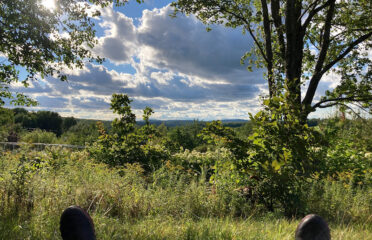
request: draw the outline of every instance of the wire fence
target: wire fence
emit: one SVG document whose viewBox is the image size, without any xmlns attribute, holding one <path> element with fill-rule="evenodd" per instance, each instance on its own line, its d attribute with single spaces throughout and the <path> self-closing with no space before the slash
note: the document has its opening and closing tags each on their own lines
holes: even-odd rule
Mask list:
<svg viewBox="0 0 372 240">
<path fill-rule="evenodd" d="M 21 146 L 26 145 L 30 146 L 33 149 L 41 151 L 43 150 L 47 147 L 55 147 L 66 148 L 70 149 L 77 150 L 85 149 L 87 147 L 83 146 L 76 145 L 62 144 L 54 144 L 38 143 L 34 143 L 16 142 L 0 142 L 0 149 L 4 150 L 16 150 L 20 148 Z"/>
</svg>

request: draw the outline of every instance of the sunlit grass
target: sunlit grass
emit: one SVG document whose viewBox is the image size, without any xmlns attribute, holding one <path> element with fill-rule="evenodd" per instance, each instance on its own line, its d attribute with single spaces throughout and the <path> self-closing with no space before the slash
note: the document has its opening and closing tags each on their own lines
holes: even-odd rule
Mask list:
<svg viewBox="0 0 372 240">
<path fill-rule="evenodd" d="M 94 221 L 98 239 L 232 239 L 279 240 L 294 239 L 294 232 L 300 219 L 286 219 L 280 212 L 268 213 L 240 206 L 240 202 L 224 202 L 225 196 L 216 196 L 207 191 L 205 184 L 194 181 L 188 184 L 183 180 L 161 187 L 152 184 L 151 179 L 142 175 L 136 166 L 123 170 L 111 169 L 105 165 L 92 162 L 88 154 L 84 152 L 53 151 L 48 149 L 43 152 L 26 151 L 18 153 L 6 153 L 0 156 L 0 239 L 60 239 L 59 226 L 59 218 L 64 209 L 71 205 L 79 205 L 88 210 Z M 371 203 L 371 188 L 352 192 L 346 189 L 342 190 L 342 185 L 330 184 L 320 202 L 316 202 L 312 192 L 309 192 L 309 201 L 315 201 L 308 206 L 312 208 L 311 212 L 321 213 L 330 224 L 332 239 L 348 240 L 363 239 L 372 239 Z M 23 153 L 30 159 L 39 159 L 46 163 L 23 180 L 15 178 L 14 172 L 17 168 Z M 16 183 L 25 184 L 15 192 Z M 238 217 L 236 208 L 240 210 L 243 217 Z"/>
</svg>

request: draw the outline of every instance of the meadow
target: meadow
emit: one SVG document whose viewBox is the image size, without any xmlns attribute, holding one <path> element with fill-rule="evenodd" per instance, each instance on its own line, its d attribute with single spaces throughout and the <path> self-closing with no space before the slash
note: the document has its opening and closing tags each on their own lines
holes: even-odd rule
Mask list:
<svg viewBox="0 0 372 240">
<path fill-rule="evenodd" d="M 106 164 L 93 161 L 87 151 L 73 151 L 55 148 L 38 151 L 25 147 L 14 152 L 6 151 L 1 153 L 0 172 L 0 239 L 61 239 L 59 231 L 59 219 L 63 210 L 70 205 L 79 205 L 88 211 L 94 220 L 97 239 L 293 239 L 295 229 L 301 216 L 289 218 L 283 216 L 281 211 L 268 212 L 263 208 L 248 201 L 238 192 L 233 189 L 216 191 L 211 184 L 201 177 L 186 171 L 168 162 L 155 171 L 148 173 L 138 164 L 128 164 L 123 167 L 110 167 Z M 320 214 L 328 221 L 331 229 L 332 239 L 371 239 L 372 233 L 371 203 L 372 195 L 372 187 L 353 188 L 341 182 L 328 179 L 312 183 L 311 191 L 307 192 L 307 212 Z"/>
<path fill-rule="evenodd" d="M 119 115 L 111 124 L 110 129 L 99 121 L 96 125 L 79 123 L 73 119 L 69 119 L 69 127 L 62 128 L 58 135 L 53 132 L 39 129 L 27 131 L 22 120 L 34 117 L 33 124 L 38 124 L 38 118 L 57 117 L 54 113 L 29 113 L 17 110 L 14 117 L 11 110 L 4 111 L 8 124 L 1 127 L 3 135 L 18 136 L 23 143 L 19 148 L 11 149 L 4 147 L 0 154 L 0 239 L 60 239 L 59 218 L 64 209 L 72 205 L 79 205 L 93 217 L 97 239 L 294 239 L 294 232 L 301 218 L 310 213 L 318 214 L 329 223 L 332 239 L 372 239 L 372 119 L 350 119 L 337 115 L 328 119 L 312 121 L 304 125 L 297 121 L 265 120 L 265 112 L 258 114 L 242 126 L 234 128 L 223 125 L 220 120 L 201 124 L 195 121 L 191 125 L 169 128 L 163 125 L 153 126 L 149 120 L 152 111 L 149 107 L 144 110 L 142 126 L 138 126 L 126 95 L 113 95 L 112 106 Z M 42 148 L 32 144 L 36 142 L 75 144 L 84 145 L 85 149 L 70 149 L 54 146 Z M 66 126 L 61 118 L 58 123 Z"/>
</svg>

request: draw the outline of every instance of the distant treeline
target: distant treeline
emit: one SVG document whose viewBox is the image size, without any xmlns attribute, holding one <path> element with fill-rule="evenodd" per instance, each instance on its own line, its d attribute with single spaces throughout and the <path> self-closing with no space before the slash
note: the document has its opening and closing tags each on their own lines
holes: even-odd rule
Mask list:
<svg viewBox="0 0 372 240">
<path fill-rule="evenodd" d="M 73 126 L 77 124 L 77 120 L 73 117 L 69 117 L 63 118 L 58 113 L 50 111 L 44 111 L 30 112 L 23 108 L 16 108 L 12 109 L 1 109 L 1 118 L 4 119 L 6 118 L 8 124 L 12 123 L 20 125 L 23 129 L 39 129 L 44 130 L 50 132 L 54 132 L 58 136 L 59 136 Z"/>
<path fill-rule="evenodd" d="M 95 123 L 99 121 L 104 123 L 105 127 L 109 127 L 111 125 L 111 121 L 96 120 L 88 119 L 77 119 L 73 117 L 61 117 L 57 112 L 47 111 L 28 111 L 23 108 L 19 108 L 7 109 L 10 111 L 5 111 L 8 110 L 4 108 L 0 114 L 13 114 L 15 123 L 19 123 L 25 128 L 38 128 L 43 130 L 55 132 L 58 136 L 59 135 L 66 131 L 72 126 L 76 125 L 78 121 L 79 122 L 91 123 Z M 174 127 L 191 125 L 197 122 L 202 125 L 211 121 L 205 121 L 194 119 L 196 120 L 150 120 L 150 123 L 156 126 L 163 124 L 167 127 Z M 249 120 L 239 119 L 227 119 L 225 120 L 221 120 L 224 126 L 228 127 L 237 128 L 241 127 L 250 122 Z M 308 119 L 308 126 L 317 126 L 321 120 L 319 119 Z M 143 121 L 137 121 L 137 125 L 142 126 L 146 123 Z"/>
<path fill-rule="evenodd" d="M 10 109 L 4 108 L 0 108 L 0 130 L 2 141 L 23 141 L 53 143 L 61 143 L 79 145 L 84 145 L 87 143 L 91 143 L 97 140 L 99 133 L 96 124 L 99 120 L 83 119 L 77 119 L 73 117 L 61 117 L 57 112 L 47 111 L 28 111 L 23 108 L 16 108 Z M 189 120 L 150 120 L 150 124 L 155 125 L 160 139 L 167 139 L 172 145 L 175 150 L 182 148 L 191 150 L 196 149 L 202 150 L 206 147 L 204 142 L 199 135 L 209 121 Z M 221 120 L 224 126 L 233 128 L 239 137 L 243 139 L 250 135 L 254 129 L 251 121 L 240 119 L 230 119 L 228 120 Z M 111 121 L 101 121 L 107 132 L 111 132 Z M 317 126 L 322 120 L 316 119 L 312 119 L 308 121 L 309 126 Z M 144 125 L 145 121 L 137 121 L 137 126 L 140 127 Z M 48 133 L 52 133 L 56 136 L 54 136 Z"/>
</svg>

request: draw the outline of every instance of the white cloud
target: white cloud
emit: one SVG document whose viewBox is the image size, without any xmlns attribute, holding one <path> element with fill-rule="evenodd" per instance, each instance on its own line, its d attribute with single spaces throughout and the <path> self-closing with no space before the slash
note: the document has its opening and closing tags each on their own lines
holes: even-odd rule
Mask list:
<svg viewBox="0 0 372 240">
<path fill-rule="evenodd" d="M 101 27 L 105 29 L 105 35 L 98 39 L 99 43 L 95 48 L 95 52 L 100 56 L 104 57 L 108 59 L 112 62 L 116 64 L 130 63 L 131 57 L 135 54 L 136 50 L 137 41 L 136 40 L 136 31 L 135 27 L 133 23 L 133 19 L 127 17 L 123 14 L 119 12 L 113 10 L 113 8 L 108 7 L 103 10 L 102 15 L 102 21 L 100 24 Z"/>
<path fill-rule="evenodd" d="M 172 9 L 168 6 L 160 9 L 145 10 L 137 28 L 133 23 L 133 20 L 109 7 L 103 11 L 100 25 L 104 30 L 104 34 L 99 39 L 95 52 L 116 65 L 115 70 L 107 66 L 100 66 L 89 63 L 81 70 L 65 70 L 69 77 L 68 83 L 53 78 L 49 78 L 39 83 L 34 83 L 26 92 L 40 101 L 40 107 L 70 114 L 79 117 L 102 119 L 109 119 L 113 117 L 109 108 L 110 96 L 114 93 L 126 93 L 135 100 L 132 105 L 136 112 L 140 113 L 140 109 L 149 106 L 155 109 L 155 118 L 166 119 L 185 119 L 248 118 L 248 112 L 256 112 L 259 106 L 257 95 L 265 90 L 262 71 L 248 72 L 245 67 L 240 65 L 240 58 L 250 46 L 250 39 L 238 30 L 233 30 L 220 27 L 216 27 L 210 32 L 206 32 L 204 25 L 200 23 L 193 17 L 180 16 L 175 19 L 169 18 Z M 135 73 L 126 73 L 120 71 L 122 64 L 130 64 L 135 69 Z"/>
</svg>

